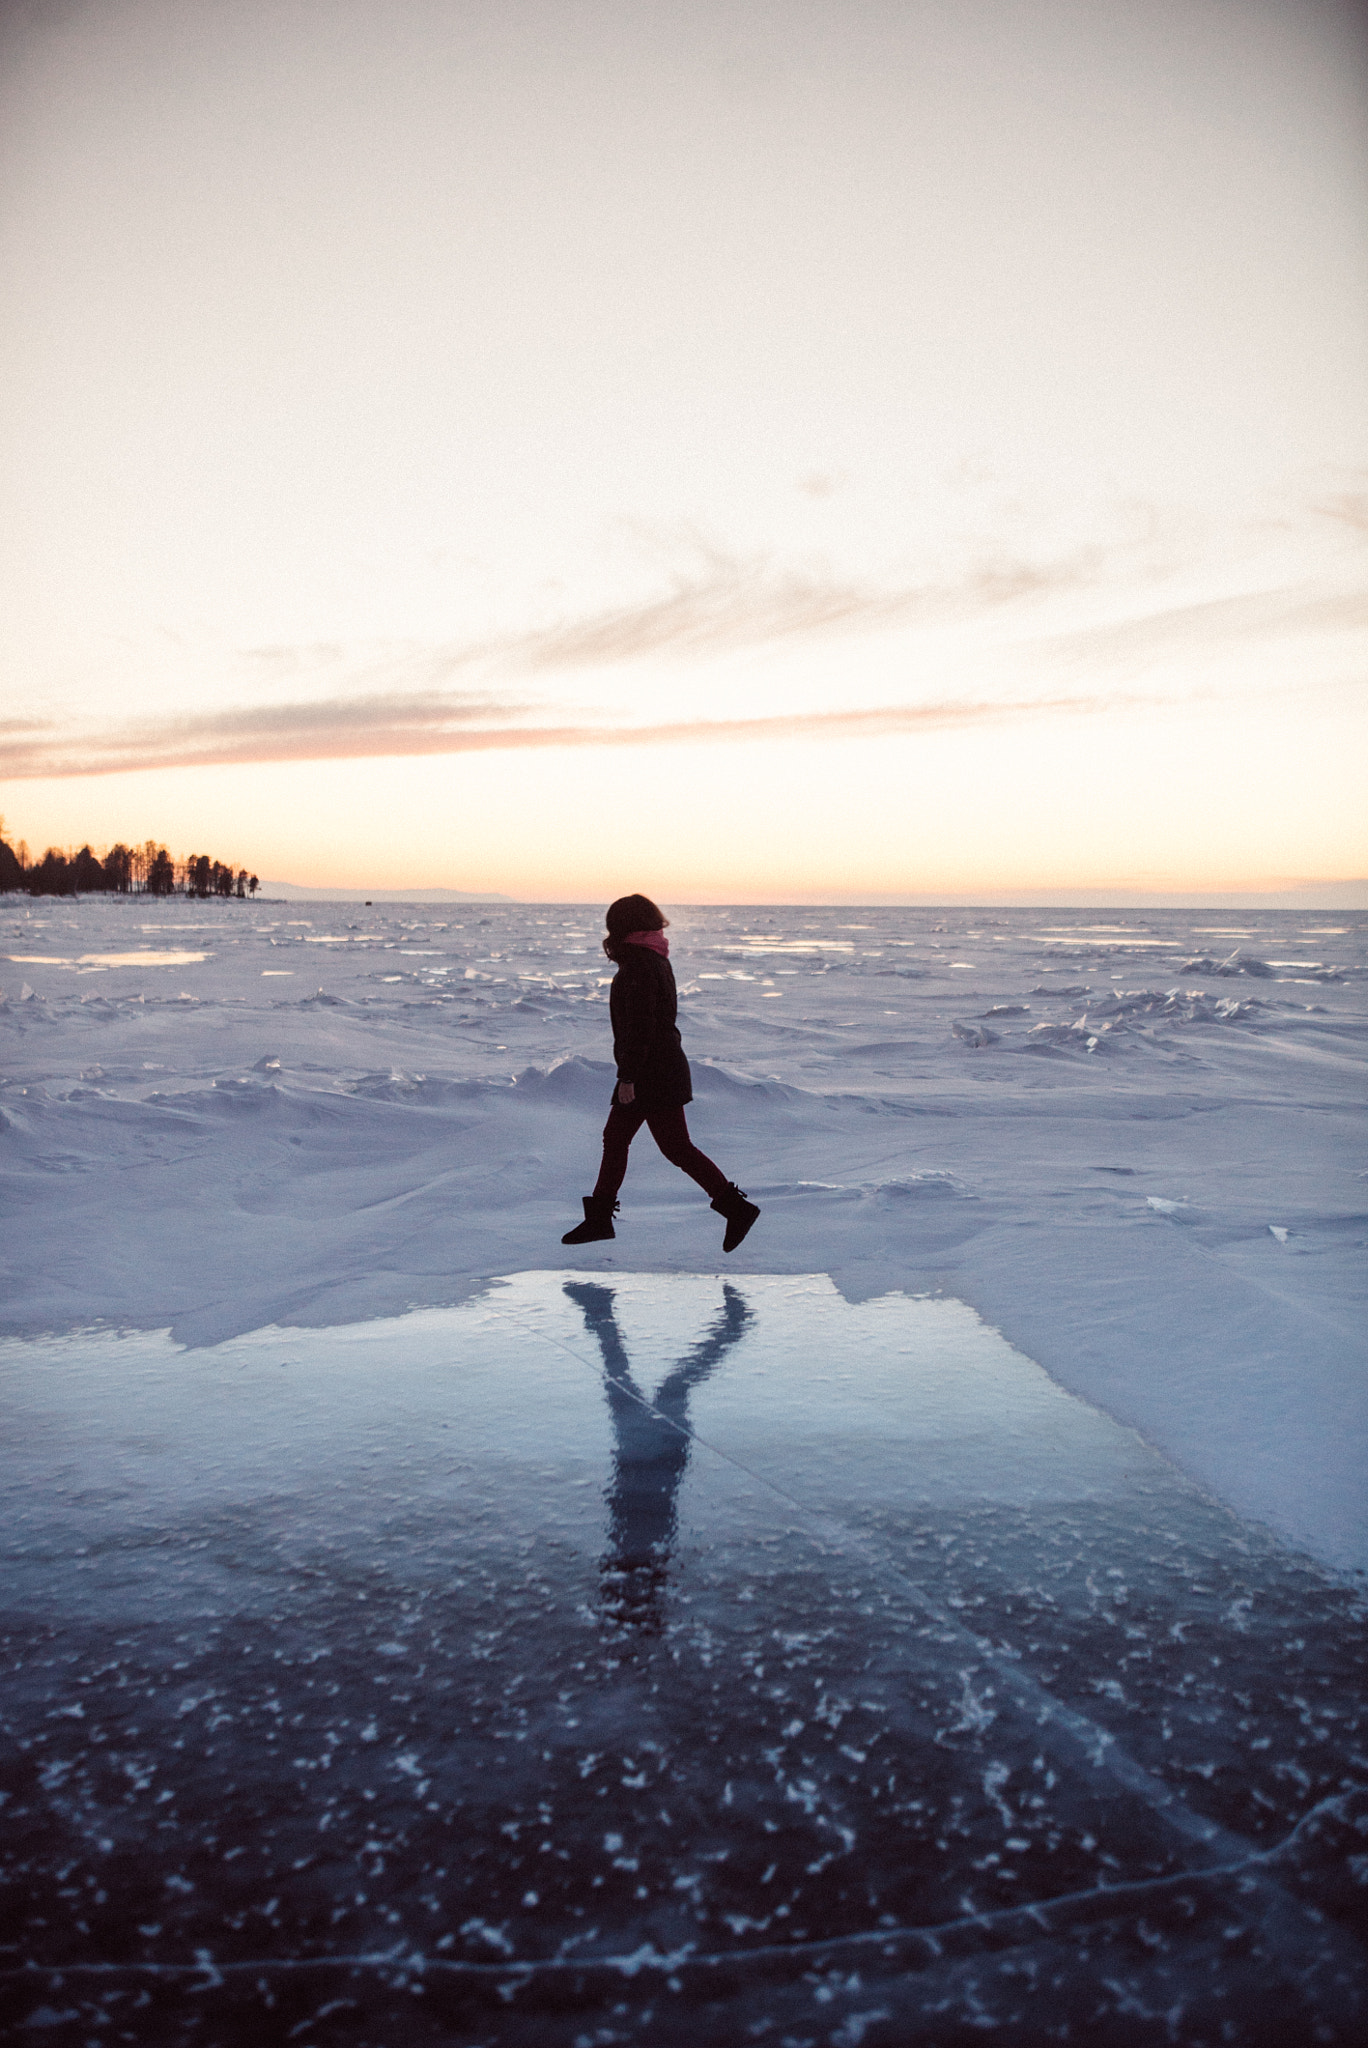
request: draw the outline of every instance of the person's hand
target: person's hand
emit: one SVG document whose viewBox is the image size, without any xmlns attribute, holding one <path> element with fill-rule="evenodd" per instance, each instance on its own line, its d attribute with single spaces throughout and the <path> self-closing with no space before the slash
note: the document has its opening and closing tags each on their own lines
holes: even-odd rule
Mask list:
<svg viewBox="0 0 1368 2048">
<path fill-rule="evenodd" d="M 621 1081 L 618 1087 L 618 1099 L 622 1106 L 629 1106 L 635 1101 L 635 1088 L 633 1083 L 626 1081 Z"/>
</svg>

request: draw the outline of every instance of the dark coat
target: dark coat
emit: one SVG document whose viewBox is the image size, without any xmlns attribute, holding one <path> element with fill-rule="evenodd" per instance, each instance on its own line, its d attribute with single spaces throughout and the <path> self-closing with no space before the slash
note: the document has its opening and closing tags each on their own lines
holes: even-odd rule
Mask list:
<svg viewBox="0 0 1368 2048">
<path fill-rule="evenodd" d="M 684 1106 L 692 1100 L 691 1075 L 676 1022 L 677 998 L 674 975 L 669 961 L 649 948 L 627 945 L 610 988 L 610 1009 L 618 1080 L 633 1083 L 637 1103 L 647 1111 Z"/>
</svg>

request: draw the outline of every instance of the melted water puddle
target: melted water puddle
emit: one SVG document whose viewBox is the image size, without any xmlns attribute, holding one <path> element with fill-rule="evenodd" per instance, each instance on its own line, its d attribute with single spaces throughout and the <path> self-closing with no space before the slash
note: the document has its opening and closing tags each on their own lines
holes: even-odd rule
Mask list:
<svg viewBox="0 0 1368 2048">
<path fill-rule="evenodd" d="M 142 967 L 179 966 L 202 963 L 211 956 L 205 951 L 158 949 L 148 948 L 106 953 L 88 953 L 73 957 L 42 955 L 7 955 L 7 959 L 14 963 L 40 965 L 61 969 L 86 971 L 124 966 Z"/>
</svg>

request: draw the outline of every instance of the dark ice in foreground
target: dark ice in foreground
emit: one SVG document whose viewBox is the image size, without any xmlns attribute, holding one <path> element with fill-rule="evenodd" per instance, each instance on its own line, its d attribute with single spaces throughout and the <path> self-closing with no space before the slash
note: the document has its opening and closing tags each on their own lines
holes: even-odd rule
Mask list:
<svg viewBox="0 0 1368 2048">
<path fill-rule="evenodd" d="M 326 1330 L 274 1328 L 188 1353 L 163 1336 L 97 1334 L 0 1346 L 13 1446 L 5 1482 L 4 2024 L 43 2043 L 609 2044 L 978 2042 L 1351 2042 L 1363 2039 L 1368 1843 L 1362 1604 L 1354 1590 L 1215 1505 L 1128 1431 L 1065 1393 L 957 1301 L 891 1296 L 851 1307 L 825 1278 L 527 1273 L 456 1309 Z"/>
</svg>

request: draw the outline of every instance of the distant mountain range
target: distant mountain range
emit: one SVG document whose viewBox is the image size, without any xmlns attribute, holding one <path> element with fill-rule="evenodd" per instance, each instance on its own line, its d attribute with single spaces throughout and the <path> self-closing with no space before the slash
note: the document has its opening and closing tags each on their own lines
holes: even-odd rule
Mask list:
<svg viewBox="0 0 1368 2048">
<path fill-rule="evenodd" d="M 265 879 L 260 884 L 258 900 L 271 898 L 292 901 L 326 901 L 360 903 L 415 903 L 424 902 L 447 903 L 510 903 L 518 900 L 498 892 L 469 892 L 446 888 L 415 886 L 407 889 L 365 888 L 348 888 L 325 886 L 305 886 L 279 880 Z"/>
<path fill-rule="evenodd" d="M 1291 910 L 1313 912 L 1368 909 L 1368 879 L 1268 886 L 1264 889 L 1185 892 L 1172 889 L 1070 888 L 910 894 L 815 895 L 806 900 L 815 907 L 937 907 L 1098 909 Z M 407 889 L 313 887 L 266 879 L 260 885 L 258 900 L 394 903 L 515 903 L 524 901 L 500 892 L 474 892 L 418 886 Z"/>
</svg>

